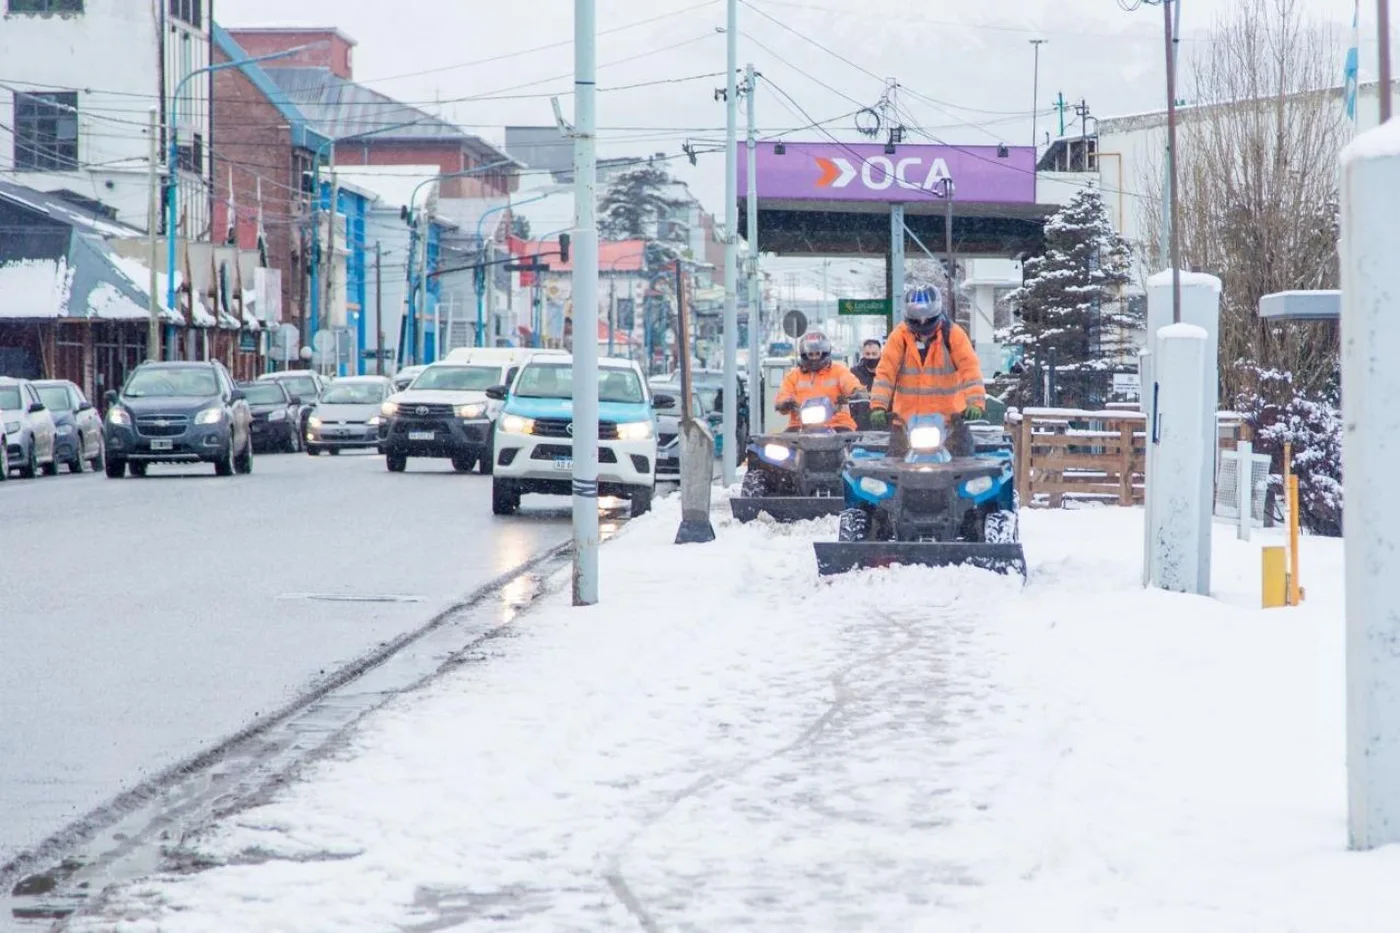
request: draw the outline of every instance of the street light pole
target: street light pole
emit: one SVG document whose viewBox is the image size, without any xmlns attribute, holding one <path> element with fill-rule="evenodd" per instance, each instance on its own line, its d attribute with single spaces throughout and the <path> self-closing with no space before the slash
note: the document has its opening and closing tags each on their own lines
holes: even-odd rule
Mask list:
<svg viewBox="0 0 1400 933">
<path fill-rule="evenodd" d="M 1379 98 L 1379 119 L 1382 124 L 1388 121 L 1392 114 L 1392 83 L 1390 52 L 1389 0 L 1377 0 L 1378 46 L 1379 66 L 1378 70 L 1379 84 L 1378 90 Z"/>
<path fill-rule="evenodd" d="M 1172 286 L 1173 323 L 1181 323 L 1180 253 L 1176 93 L 1176 60 L 1172 13 L 1172 0 L 1163 0 L 1166 62 L 1166 84 L 1168 100 L 1167 124 L 1168 136 L 1168 156 L 1170 229 L 1169 234 Z M 1388 1 L 1382 0 L 1382 6 Z"/>
<path fill-rule="evenodd" d="M 573 604 L 580 607 L 598 603 L 598 552 L 599 544 L 598 489 L 599 385 L 597 333 L 598 233 L 596 210 L 596 40 L 595 0 L 575 0 L 575 108 L 574 155 L 575 233 L 572 282 L 574 313 L 573 369 L 574 420 L 572 493 L 573 540 Z"/>
<path fill-rule="evenodd" d="M 758 279 L 759 269 L 758 210 L 756 176 L 756 86 L 757 74 L 750 62 L 746 67 L 747 117 L 747 137 L 746 194 L 748 263 L 749 348 L 748 381 L 750 401 L 750 434 L 761 433 L 761 423 L 763 418 L 762 395 L 760 391 L 760 348 L 762 336 L 762 310 Z"/>
<path fill-rule="evenodd" d="M 1047 44 L 1049 40 L 1041 39 L 1031 39 L 1030 42 L 1034 48 L 1033 96 L 1032 119 L 1032 147 L 1037 147 L 1037 119 L 1039 98 L 1038 93 L 1038 81 L 1040 48 L 1043 44 Z"/>
<path fill-rule="evenodd" d="M 732 485 L 736 479 L 738 455 L 737 444 L 738 395 L 737 354 L 737 70 L 738 0 L 727 0 L 726 43 L 726 150 L 725 173 L 725 247 L 724 280 L 725 295 L 723 344 L 724 350 L 724 390 L 722 418 L 723 435 L 721 472 L 725 485 Z"/>
<path fill-rule="evenodd" d="M 159 194 L 160 154 L 158 108 L 152 107 L 149 114 L 150 152 L 149 180 L 148 235 L 149 288 L 148 307 L 150 318 L 148 326 L 147 360 L 155 361 L 160 359 L 160 309 L 158 291 L 158 230 L 160 214 Z"/>
<path fill-rule="evenodd" d="M 955 192 L 955 185 L 951 176 L 941 180 L 944 191 L 945 213 L 945 253 L 947 265 L 949 301 L 949 320 L 955 322 L 957 313 L 957 289 L 955 259 L 953 252 L 953 203 Z"/>
</svg>

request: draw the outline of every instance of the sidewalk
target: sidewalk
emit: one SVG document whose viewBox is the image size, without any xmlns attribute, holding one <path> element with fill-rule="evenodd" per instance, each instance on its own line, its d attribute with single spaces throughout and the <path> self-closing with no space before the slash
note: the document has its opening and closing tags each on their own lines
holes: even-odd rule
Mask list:
<svg viewBox="0 0 1400 933">
<path fill-rule="evenodd" d="M 1400 852 L 1345 853 L 1340 541 L 1307 539 L 1303 563 L 1309 602 L 1297 610 L 1257 611 L 1258 550 L 1219 528 L 1215 601 L 1140 588 L 1141 511 L 1117 509 L 1027 513 L 1023 530 L 1032 571 L 1030 585 L 972 570 L 895 569 L 818 580 L 810 541 L 834 534 L 834 520 L 797 526 L 735 525 L 716 511 L 717 544 L 673 547 L 679 507 L 673 497 L 602 548 L 603 604 L 585 611 L 568 608 L 566 587 L 549 596 L 486 656 L 366 719 L 339 759 L 319 764 L 271 804 L 232 816 L 190 846 L 217 868 L 151 879 L 111 893 L 103 917 L 73 921 L 72 931 L 294 931 L 819 930 L 1194 933 L 1375 930 L 1400 923 Z"/>
</svg>

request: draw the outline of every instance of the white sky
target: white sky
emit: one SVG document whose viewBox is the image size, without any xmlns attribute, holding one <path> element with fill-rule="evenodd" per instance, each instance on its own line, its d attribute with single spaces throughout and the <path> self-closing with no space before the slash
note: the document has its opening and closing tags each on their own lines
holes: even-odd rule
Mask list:
<svg viewBox="0 0 1400 933">
<path fill-rule="evenodd" d="M 1032 38 L 1043 38 L 1038 107 L 1047 112 L 1058 91 L 1071 101 L 1087 100 L 1093 114 L 1103 117 L 1158 108 L 1163 95 L 1162 15 L 1159 6 L 1126 12 L 1113 0 L 981 0 L 976 4 L 873 0 L 747 0 L 739 5 L 739 63 L 752 61 L 764 77 L 757 103 L 760 133 L 765 136 L 809 123 L 838 117 L 879 99 L 887 75 L 902 83 L 901 104 L 926 132 L 949 143 L 1028 143 L 1031 137 Z M 225 25 L 336 25 L 357 40 L 354 76 L 379 90 L 441 114 L 483 137 L 500 142 L 504 124 L 552 124 L 549 95 L 559 93 L 566 117 L 571 114 L 573 0 L 413 2 L 386 5 L 368 0 L 296 0 L 297 20 L 286 19 L 287 0 L 218 0 L 218 16 Z M 724 0 L 598 0 L 600 89 L 724 72 Z M 677 153 L 687 139 L 704 149 L 723 139 L 724 109 L 713 93 L 724 81 L 719 75 L 599 94 L 600 153 L 605 156 Z M 682 160 L 672 164 L 711 211 L 723 212 L 723 156 L 703 156 L 695 169 Z M 1233 0 L 1183 0 L 1183 69 L 1198 38 Z M 1307 14 L 1337 24 L 1338 58 L 1348 42 L 1352 0 L 1297 0 Z M 1362 11 L 1362 78 L 1374 76 L 1374 3 L 1367 0 Z M 572 216 L 569 198 L 558 197 L 556 212 L 538 221 L 546 229 L 567 226 Z M 849 117 L 827 124 L 842 139 L 857 138 Z M 1044 112 L 1038 119 L 1039 137 L 1058 130 L 1058 119 Z M 789 138 L 823 139 L 821 130 L 806 130 Z"/>
</svg>

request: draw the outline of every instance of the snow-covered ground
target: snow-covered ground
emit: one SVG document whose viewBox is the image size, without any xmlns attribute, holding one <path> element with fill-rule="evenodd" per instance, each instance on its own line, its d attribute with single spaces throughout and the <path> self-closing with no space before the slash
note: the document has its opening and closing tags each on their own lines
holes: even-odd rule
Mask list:
<svg viewBox="0 0 1400 933">
<path fill-rule="evenodd" d="M 1400 849 L 1359 855 L 1345 851 L 1340 541 L 1305 539 L 1303 608 L 1258 610 L 1259 548 L 1217 528 L 1215 600 L 1140 588 L 1141 511 L 1111 508 L 1026 514 L 1030 584 L 971 570 L 893 569 L 819 580 L 809 542 L 832 533 L 832 523 L 739 526 L 717 515 L 718 544 L 672 547 L 679 510 L 672 499 L 602 548 L 603 604 L 576 611 L 556 592 L 482 658 L 367 719 L 338 760 L 323 762 L 272 803 L 228 818 L 192 845 L 217 868 L 149 879 L 114 893 L 103 916 L 73 922 L 80 931 L 693 930 L 1129 931 L 1136 933 L 1381 930 L 1400 922 Z"/>
</svg>

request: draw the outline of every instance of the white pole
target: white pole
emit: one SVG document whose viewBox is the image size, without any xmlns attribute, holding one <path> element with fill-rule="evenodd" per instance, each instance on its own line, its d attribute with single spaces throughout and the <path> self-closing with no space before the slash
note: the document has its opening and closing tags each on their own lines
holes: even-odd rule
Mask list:
<svg viewBox="0 0 1400 933">
<path fill-rule="evenodd" d="M 158 112 L 153 106 L 149 112 L 149 125 L 150 143 L 148 231 L 149 265 L 149 313 L 147 359 L 154 361 L 160 359 L 160 299 L 158 295 L 158 221 L 160 214 L 159 184 L 160 174 L 160 150 Z"/>
<path fill-rule="evenodd" d="M 737 436 L 738 383 L 737 378 L 737 70 L 738 0 L 727 0 L 726 61 L 725 259 L 724 270 L 725 303 L 724 312 L 724 385 L 722 478 L 726 486 L 735 483 L 738 459 Z"/>
<path fill-rule="evenodd" d="M 1248 441 L 1239 441 L 1236 448 L 1237 470 L 1236 484 L 1239 514 L 1238 539 L 1244 541 L 1250 541 L 1252 528 L 1252 510 L 1253 498 L 1252 443 Z"/>
<path fill-rule="evenodd" d="M 1201 509 L 1210 507 L 1201 501 L 1203 491 L 1198 479 L 1199 465 L 1210 456 L 1203 427 L 1207 348 L 1210 340 L 1205 329 L 1192 324 L 1173 324 L 1162 328 L 1157 334 L 1154 366 L 1160 388 L 1155 422 L 1148 425 L 1148 442 L 1156 447 L 1154 463 L 1157 471 L 1147 492 L 1153 501 L 1151 584 L 1167 590 L 1208 595 L 1210 583 L 1209 562 L 1200 563 L 1202 527 L 1197 519 Z"/>
<path fill-rule="evenodd" d="M 1400 842 L 1400 682 L 1400 655 L 1395 651 L 1397 586 L 1400 581 L 1400 556 L 1394 546 L 1395 529 L 1400 526 L 1400 500 L 1394 495 L 1394 445 L 1400 425 L 1395 399 L 1400 397 L 1400 372 L 1393 360 L 1400 338 L 1400 270 L 1394 259 L 1400 240 L 1394 221 L 1400 203 L 1400 123 L 1392 122 L 1357 136 L 1341 156 L 1341 239 L 1343 421 L 1345 433 L 1342 448 L 1345 504 L 1345 600 L 1347 644 L 1347 749 L 1350 846 L 1365 850 Z"/>
<path fill-rule="evenodd" d="M 596 177 L 596 29 L 594 0 L 575 0 L 575 130 L 574 145 L 575 197 L 574 248 L 572 282 L 574 317 L 573 365 L 574 416 L 573 463 L 573 605 L 592 605 L 598 602 L 598 558 L 599 536 L 598 505 L 598 357 L 597 336 L 598 236 L 595 199 Z"/>
<path fill-rule="evenodd" d="M 746 66 L 746 81 L 748 97 L 747 124 L 747 164 L 746 180 L 747 236 L 749 257 L 748 278 L 749 316 L 749 359 L 750 435 L 762 433 L 765 408 L 760 390 L 760 366 L 763 338 L 761 296 L 759 285 L 759 269 L 758 210 L 756 172 L 756 73 L 751 63 Z"/>
</svg>

